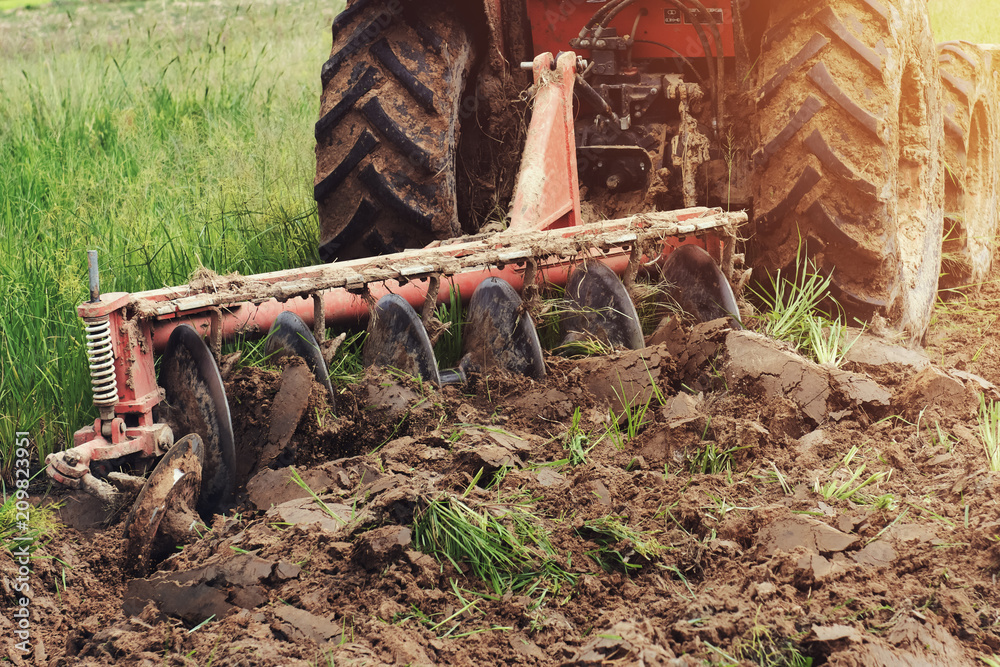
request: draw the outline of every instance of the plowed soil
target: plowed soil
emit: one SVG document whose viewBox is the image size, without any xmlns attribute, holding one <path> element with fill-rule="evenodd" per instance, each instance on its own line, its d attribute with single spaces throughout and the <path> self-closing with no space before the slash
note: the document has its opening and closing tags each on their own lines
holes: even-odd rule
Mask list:
<svg viewBox="0 0 1000 667">
<path fill-rule="evenodd" d="M 240 451 L 240 502 L 143 578 L 127 576 L 119 513 L 106 524 L 86 525 L 96 514 L 76 495 L 62 496 L 67 526 L 31 562 L 31 652 L 19 651 L 8 613 L 0 621 L 4 657 L 16 665 L 213 665 L 548 664 L 972 665 L 999 653 L 1000 496 L 978 432 L 979 397 L 998 399 L 1000 334 L 993 313 L 1000 291 L 992 282 L 966 300 L 940 305 L 925 350 L 908 351 L 867 333 L 841 371 L 821 368 L 754 334 L 730 332 L 725 322 L 672 326 L 648 349 L 580 360 L 550 357 L 545 381 L 481 378 L 441 391 L 395 375 L 370 373 L 360 384 L 340 387 L 335 412 L 315 383 L 294 433 L 274 433 L 272 416 L 302 391 L 281 398 L 282 370 L 239 369 L 226 379 Z M 419 540 L 419 523 L 432 502 L 445 500 L 493 517 L 515 533 L 522 517 L 548 539 L 534 543 L 518 584 L 490 585 L 467 560 L 451 560 Z M 7 552 L 0 554 L 5 608 L 13 608 L 16 565 Z M 622 526 L 633 532 L 607 538 L 601 526 Z M 573 460 L 567 445 L 575 436 L 584 447 Z M 531 577 L 542 564 L 559 576 Z M 309 490 L 293 482 L 291 463 Z"/>
</svg>

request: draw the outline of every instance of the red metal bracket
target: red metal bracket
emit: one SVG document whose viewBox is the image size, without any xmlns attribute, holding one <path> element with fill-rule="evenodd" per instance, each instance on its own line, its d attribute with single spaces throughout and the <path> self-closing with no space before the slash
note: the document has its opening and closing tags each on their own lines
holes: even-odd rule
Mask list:
<svg viewBox="0 0 1000 667">
<path fill-rule="evenodd" d="M 556 60 L 551 53 L 543 53 L 534 59 L 535 96 L 511 213 L 510 232 L 536 231 L 578 225 L 582 223 L 573 112 L 573 96 L 577 67 L 577 58 L 574 52 L 565 52 Z"/>
</svg>

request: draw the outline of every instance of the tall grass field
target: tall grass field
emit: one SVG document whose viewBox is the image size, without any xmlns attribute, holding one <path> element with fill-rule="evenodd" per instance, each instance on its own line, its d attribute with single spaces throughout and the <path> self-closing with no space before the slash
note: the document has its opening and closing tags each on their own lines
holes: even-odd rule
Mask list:
<svg viewBox="0 0 1000 667">
<path fill-rule="evenodd" d="M 330 52 L 330 25 L 344 1 L 288 0 L 225 1 L 35 2 L 0 0 L 0 319 L 0 472 L 9 473 L 15 431 L 29 431 L 41 458 L 71 441 L 73 431 L 94 420 L 78 305 L 86 296 L 86 249 L 99 249 L 103 291 L 137 291 L 184 283 L 193 270 L 202 265 L 221 273 L 236 271 L 247 274 L 316 263 L 317 220 L 311 193 L 314 166 L 312 128 L 319 112 L 319 68 Z M 950 2 L 932 0 L 929 5 L 939 38 L 1000 42 L 1000 28 L 995 20 L 1000 0 Z"/>
<path fill-rule="evenodd" d="M 0 14 L 0 341 L 0 436 L 4 473 L 9 470 L 14 431 L 30 431 L 40 457 L 72 440 L 72 431 L 94 420 L 81 326 L 75 310 L 86 294 L 86 249 L 95 247 L 100 252 L 102 291 L 136 291 L 183 283 L 200 264 L 219 272 L 254 273 L 316 263 L 317 220 L 311 194 L 314 166 L 312 128 L 319 111 L 319 68 L 330 52 L 330 25 L 343 2 L 264 0 L 247 3 L 194 0 L 187 2 L 54 3 Z"/>
</svg>

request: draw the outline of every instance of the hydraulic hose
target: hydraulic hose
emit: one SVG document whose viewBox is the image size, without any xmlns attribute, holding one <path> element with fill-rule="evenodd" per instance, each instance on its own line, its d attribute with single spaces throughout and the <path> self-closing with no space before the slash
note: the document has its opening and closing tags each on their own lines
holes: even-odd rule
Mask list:
<svg viewBox="0 0 1000 667">
<path fill-rule="evenodd" d="M 612 0 L 612 1 L 603 6 L 594 14 L 581 31 L 579 36 L 582 38 L 586 36 L 587 32 L 593 29 L 607 14 L 618 6 L 631 0 Z"/>
<path fill-rule="evenodd" d="M 716 114 L 716 121 L 717 125 L 721 122 L 719 117 L 722 108 L 721 99 L 721 90 L 717 74 L 717 66 L 716 62 L 713 58 L 712 50 L 703 26 L 691 9 L 678 0 L 664 0 L 675 7 L 683 13 L 695 28 L 704 51 L 709 72 L 709 77 L 712 83 L 714 97 L 717 101 Z"/>
<path fill-rule="evenodd" d="M 645 8 L 641 8 L 633 24 L 632 30 L 629 36 L 632 40 L 632 43 L 629 47 L 627 53 L 627 65 L 630 69 L 633 64 L 633 50 L 640 20 L 649 14 Z"/>
<path fill-rule="evenodd" d="M 716 139 L 720 137 L 724 124 L 723 95 L 725 68 L 722 41 L 717 22 L 714 17 L 700 0 L 691 0 L 697 10 L 707 17 L 716 48 L 713 52 L 704 24 L 682 0 L 663 0 L 676 8 L 684 14 L 696 30 L 704 52 L 712 86 L 712 92 L 715 99 Z M 635 0 L 614 0 L 595 13 L 580 36 L 597 27 L 596 38 L 619 13 L 635 2 Z M 669 49 L 676 53 L 676 49 Z"/>
<path fill-rule="evenodd" d="M 704 15 L 708 17 L 709 23 L 716 45 L 717 75 L 716 113 L 718 128 L 718 136 L 721 137 L 725 119 L 723 108 L 723 101 L 722 97 L 725 86 L 725 73 L 724 54 L 722 40 L 717 21 L 700 0 L 690 0 Z M 711 55 L 706 53 L 706 56 L 711 60 Z"/>
<path fill-rule="evenodd" d="M 613 7 L 599 23 L 599 28 L 602 32 L 614 18 L 624 9 L 635 2 L 635 0 L 624 0 Z"/>
</svg>

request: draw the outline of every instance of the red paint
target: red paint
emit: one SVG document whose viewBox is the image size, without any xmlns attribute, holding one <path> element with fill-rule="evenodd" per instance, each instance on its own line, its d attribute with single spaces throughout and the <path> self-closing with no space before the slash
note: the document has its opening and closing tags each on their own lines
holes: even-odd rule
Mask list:
<svg viewBox="0 0 1000 667">
<path fill-rule="evenodd" d="M 511 208 L 510 232 L 528 232 L 579 225 L 581 220 L 580 200 L 573 112 L 573 94 L 576 72 L 576 54 L 567 51 L 556 62 L 551 53 L 543 53 L 535 58 L 533 68 L 536 91 L 514 198 Z"/>
<path fill-rule="evenodd" d="M 556 53 L 570 49 L 570 40 L 577 37 L 588 21 L 605 3 L 582 0 L 528 0 L 528 13 L 532 31 L 532 39 L 535 54 L 549 51 Z M 618 14 L 608 26 L 617 28 L 619 36 L 629 35 L 640 11 L 644 9 L 648 12 L 640 21 L 635 38 L 667 44 L 688 58 L 705 58 L 704 47 L 693 25 L 686 24 L 686 19 L 680 14 L 680 24 L 665 23 L 665 12 L 673 9 L 672 5 L 661 0 L 639 0 Z M 723 13 L 722 23 L 718 26 L 725 56 L 736 56 L 731 3 L 727 0 L 702 0 L 707 9 L 720 8 Z M 675 57 L 674 53 L 663 47 L 639 43 L 634 46 L 633 57 L 638 59 Z M 706 22 L 705 31 L 714 56 L 716 46 L 710 26 Z M 588 58 L 590 54 L 587 49 L 577 49 L 583 57 Z"/>
</svg>

